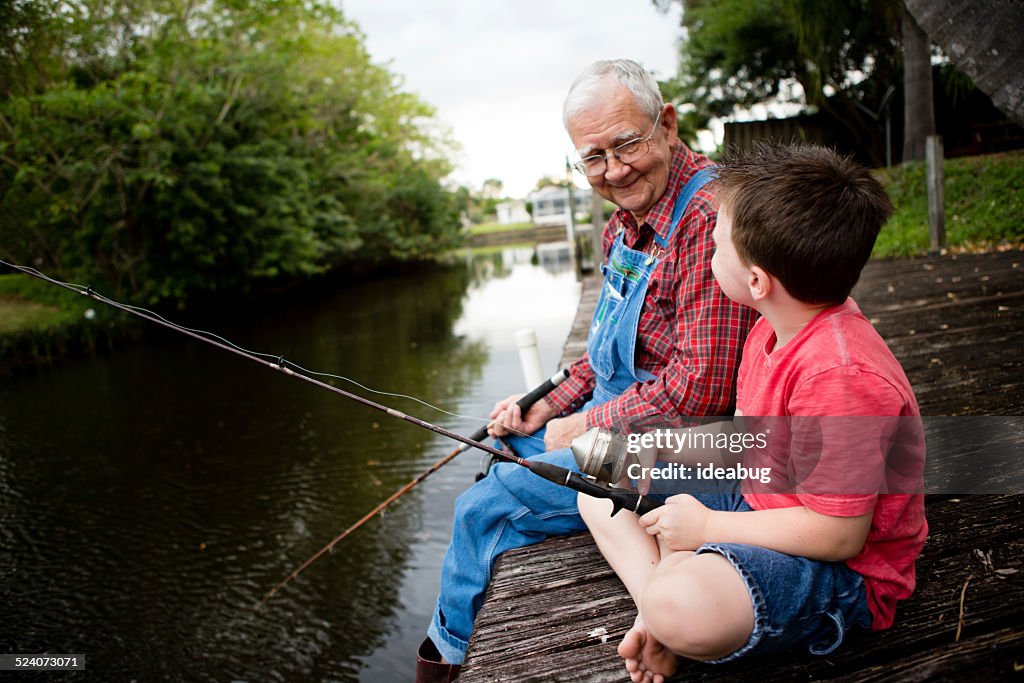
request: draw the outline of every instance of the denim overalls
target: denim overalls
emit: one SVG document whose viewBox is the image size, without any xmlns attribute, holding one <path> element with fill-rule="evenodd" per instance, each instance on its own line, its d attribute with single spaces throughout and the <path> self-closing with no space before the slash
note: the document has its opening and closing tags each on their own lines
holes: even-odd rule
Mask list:
<svg viewBox="0 0 1024 683">
<path fill-rule="evenodd" d="M 583 531 L 586 527 L 578 512 L 575 491 L 555 485 L 512 463 L 499 463 L 492 467 L 489 474 L 462 494 L 456 502 L 452 539 L 442 566 L 441 589 L 428 634 L 442 655 L 451 663 L 462 663 L 475 616 L 482 604 L 495 557 L 507 550 L 530 545 L 551 537 Z M 713 178 L 713 171 L 707 167 L 697 172 L 682 189 L 674 206 L 671 226 L 665 238 L 655 235 L 655 249 L 651 255 L 625 246 L 622 232 L 615 239 L 607 263 L 601 267 L 605 279 L 588 337 L 588 358 L 597 378 L 592 398 L 581 409 L 586 410 L 616 397 L 633 384 L 655 378 L 651 373 L 634 368 L 634 359 L 638 324 L 650 279 L 694 194 Z M 543 429 L 530 438 L 514 437 L 508 440 L 518 454 L 579 471 L 569 448 L 543 453 Z"/>
</svg>

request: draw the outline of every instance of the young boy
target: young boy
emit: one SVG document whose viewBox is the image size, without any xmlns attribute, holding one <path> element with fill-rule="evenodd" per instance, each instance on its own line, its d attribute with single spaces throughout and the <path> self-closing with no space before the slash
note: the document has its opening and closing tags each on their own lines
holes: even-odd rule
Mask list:
<svg viewBox="0 0 1024 683">
<path fill-rule="evenodd" d="M 880 630 L 893 624 L 896 601 L 910 596 L 915 586 L 914 562 L 927 536 L 921 481 L 925 447 L 919 431 L 908 438 L 894 438 L 894 419 L 919 424 L 917 403 L 903 369 L 849 295 L 893 206 L 879 183 L 863 168 L 823 147 L 764 146 L 726 161 L 718 170 L 716 193 L 720 204 L 712 270 L 725 295 L 761 313 L 745 344 L 738 376 L 737 416 L 779 416 L 759 435 L 768 440 L 772 473 L 791 480 L 767 486 L 753 477 L 715 494 L 677 495 L 641 518 L 626 513 L 610 518 L 607 501 L 580 496 L 579 508 L 603 554 L 629 590 L 638 608 L 637 620 L 618 648 L 633 681 L 660 681 L 674 672 L 678 656 L 717 663 L 752 654 L 802 648 L 819 655 L 833 651 L 853 625 Z M 693 464 L 707 457 L 661 449 L 658 459 Z M 898 485 L 880 483 L 894 467 L 886 459 L 900 441 Z M 797 460 L 814 450 L 813 464 Z M 797 420 L 821 420 L 810 429 Z"/>
</svg>

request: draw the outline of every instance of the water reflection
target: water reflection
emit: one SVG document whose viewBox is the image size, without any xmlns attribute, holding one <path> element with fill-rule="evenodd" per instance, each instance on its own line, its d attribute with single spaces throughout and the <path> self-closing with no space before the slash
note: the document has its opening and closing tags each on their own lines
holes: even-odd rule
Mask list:
<svg viewBox="0 0 1024 683">
<path fill-rule="evenodd" d="M 81 360 L 0 387 L 0 652 L 85 652 L 92 675 L 113 680 L 411 680 L 413 652 L 429 618 L 455 497 L 472 479 L 478 460 L 466 453 L 311 567 L 257 613 L 251 608 L 261 595 L 336 534 L 453 447 L 441 437 L 192 341 L 169 335 L 103 357 Z M 523 387 L 512 334 L 525 325 L 536 327 L 544 362 L 552 371 L 576 307 L 577 286 L 570 268 L 554 273 L 531 263 L 533 256 L 498 254 L 448 272 L 400 276 L 345 286 L 308 300 L 216 326 L 218 332 L 251 348 L 282 355 L 298 364 L 351 377 L 378 389 L 413 395 L 460 415 L 484 416 L 494 401 Z M 476 420 L 435 412 L 407 399 L 355 391 L 464 434 L 476 428 Z"/>
</svg>

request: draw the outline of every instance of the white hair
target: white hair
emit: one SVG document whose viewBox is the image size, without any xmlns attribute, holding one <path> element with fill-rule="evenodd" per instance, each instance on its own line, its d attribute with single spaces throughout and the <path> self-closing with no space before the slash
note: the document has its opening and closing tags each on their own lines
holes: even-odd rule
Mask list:
<svg viewBox="0 0 1024 683">
<path fill-rule="evenodd" d="M 599 99 L 607 96 L 609 86 L 616 84 L 625 88 L 633 95 L 641 110 L 654 121 L 665 105 L 657 83 L 651 74 L 635 61 L 626 59 L 596 61 L 584 69 L 575 79 L 567 95 L 563 105 L 563 124 L 567 131 L 571 119 L 594 104 Z"/>
</svg>

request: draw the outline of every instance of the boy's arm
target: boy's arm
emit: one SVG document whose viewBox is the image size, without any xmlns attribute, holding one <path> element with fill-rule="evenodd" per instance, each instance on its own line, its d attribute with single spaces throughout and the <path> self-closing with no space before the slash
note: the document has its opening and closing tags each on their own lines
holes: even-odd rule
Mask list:
<svg viewBox="0 0 1024 683">
<path fill-rule="evenodd" d="M 742 432 L 742 426 L 733 419 L 718 419 L 717 421 L 686 429 L 666 429 L 660 430 L 663 443 L 656 453 L 656 460 L 665 462 L 684 464 L 692 467 L 698 464 L 720 466 L 734 465 L 742 459 L 743 450 L 731 451 L 726 447 L 719 447 L 722 442 L 728 443 L 734 433 Z"/>
<path fill-rule="evenodd" d="M 650 535 L 658 535 L 672 550 L 694 550 L 705 543 L 716 542 L 756 545 L 787 554 L 823 561 L 837 562 L 855 557 L 862 549 L 871 525 L 873 512 L 854 517 L 840 517 L 821 514 L 802 506 L 754 511 L 732 512 L 710 510 L 693 497 L 685 494 L 669 497 L 665 505 L 641 517 L 640 523 Z"/>
</svg>

